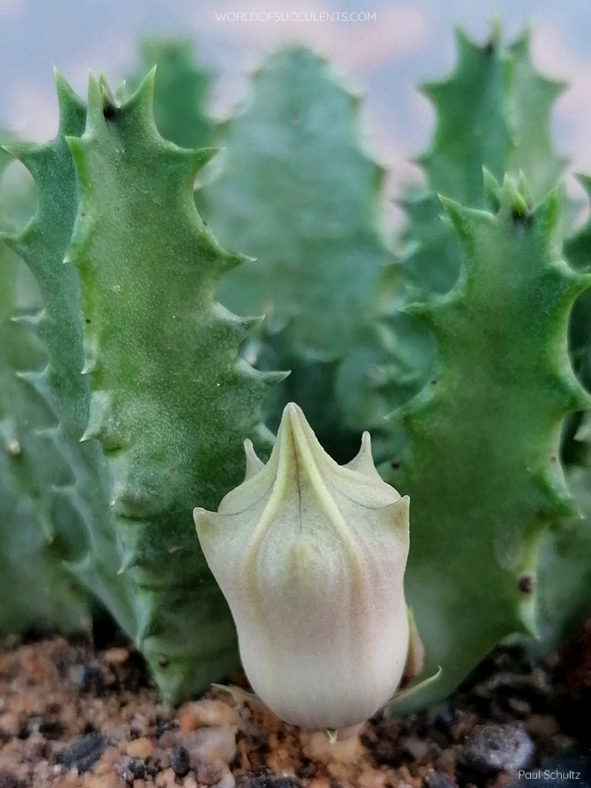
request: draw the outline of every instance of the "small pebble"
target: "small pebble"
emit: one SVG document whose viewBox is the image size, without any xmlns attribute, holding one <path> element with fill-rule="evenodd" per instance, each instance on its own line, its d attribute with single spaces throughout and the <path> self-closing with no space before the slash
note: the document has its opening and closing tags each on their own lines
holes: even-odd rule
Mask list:
<svg viewBox="0 0 591 788">
<path fill-rule="evenodd" d="M 18 715 L 12 712 L 8 711 L 0 715 L 0 731 L 7 736 L 17 736 L 21 728 L 21 724 Z"/>
<path fill-rule="evenodd" d="M 20 788 L 23 784 L 12 774 L 4 770 L 0 770 L 0 788 Z"/>
<path fill-rule="evenodd" d="M 121 780 L 116 776 L 112 774 L 110 775 L 101 775 L 103 776 L 88 775 L 85 779 L 84 784 L 84 788 L 121 788 Z"/>
<path fill-rule="evenodd" d="M 167 730 L 161 735 L 158 740 L 158 746 L 162 749 L 166 750 L 170 750 L 177 742 L 178 737 L 177 732 L 171 730 Z"/>
<path fill-rule="evenodd" d="M 187 733 L 200 727 L 209 726 L 237 725 L 239 721 L 238 715 L 235 709 L 222 701 L 211 699 L 204 699 L 199 701 L 187 703 L 181 706 L 178 712 L 179 724 L 182 733 Z"/>
<path fill-rule="evenodd" d="M 482 726 L 470 735 L 462 753 L 462 766 L 472 773 L 481 774 L 490 774 L 500 771 L 516 771 L 528 765 L 534 753 L 534 745 L 524 726 L 521 722 L 502 725 L 486 725 Z"/>
<path fill-rule="evenodd" d="M 141 737 L 128 743 L 126 749 L 127 755 L 135 759 L 140 759 L 144 761 L 151 757 L 154 752 L 154 746 L 149 738 L 145 737 Z"/>
<path fill-rule="evenodd" d="M 120 749 L 116 746 L 108 746 L 105 750 L 98 763 L 93 768 L 93 773 L 99 775 L 118 773 L 121 760 L 121 754 Z"/>
<path fill-rule="evenodd" d="M 171 750 L 169 758 L 170 764 L 171 767 L 177 776 L 182 778 L 186 776 L 190 770 L 190 759 L 189 754 L 186 748 L 182 746 L 176 746 Z"/>
<path fill-rule="evenodd" d="M 236 729 L 227 727 L 212 727 L 199 729 L 188 734 L 183 738 L 183 744 L 189 754 L 192 763 L 195 764 L 202 761 L 209 762 L 220 760 L 226 763 L 230 763 L 236 755 Z"/>
<path fill-rule="evenodd" d="M 98 733 L 94 732 L 85 735 L 80 738 L 72 745 L 58 752 L 55 757 L 55 763 L 63 765 L 67 770 L 76 767 L 80 774 L 90 769 L 93 765 L 102 755 L 107 745 L 106 739 Z"/>
<path fill-rule="evenodd" d="M 177 785 L 176 780 L 176 776 L 171 768 L 167 768 L 166 770 L 160 772 L 156 777 L 155 783 L 158 788 L 173 788 Z"/>
<path fill-rule="evenodd" d="M 531 704 L 527 701 L 522 698 L 516 697 L 510 697 L 507 702 L 510 708 L 515 714 L 520 716 L 525 717 L 531 714 Z"/>
<path fill-rule="evenodd" d="M 236 784 L 235 778 L 227 765 L 223 765 L 222 768 L 220 778 L 215 787 L 216 788 L 235 788 Z"/>
<path fill-rule="evenodd" d="M 546 739 L 551 741 L 560 731 L 560 727 L 555 717 L 550 714 L 536 714 L 528 717 L 526 724 L 528 731 L 531 735 Z"/>
<path fill-rule="evenodd" d="M 135 780 L 144 778 L 146 774 L 146 765 L 143 759 L 123 758 L 121 765 L 121 771 L 123 778 L 128 782 L 132 782 Z"/>
<path fill-rule="evenodd" d="M 82 670 L 77 670 L 72 678 L 75 682 L 80 692 L 89 692 L 92 688 L 98 695 L 103 692 L 105 685 L 105 678 L 102 670 L 99 664 L 94 662 L 83 666 L 76 666 L 76 668 L 82 668 Z"/>
<path fill-rule="evenodd" d="M 427 710 L 426 715 L 427 721 L 429 725 L 437 727 L 443 731 L 448 732 L 454 723 L 455 717 L 453 708 L 450 703 L 442 703 Z"/>
<path fill-rule="evenodd" d="M 405 736 L 400 739 L 400 745 L 404 751 L 410 755 L 415 761 L 419 762 L 425 760 L 429 753 L 429 743 L 423 739 L 416 736 Z"/>
<path fill-rule="evenodd" d="M 195 770 L 197 779 L 199 783 L 208 786 L 214 786 L 218 784 L 222 776 L 221 761 L 219 765 L 208 763 L 198 763 Z"/>
<path fill-rule="evenodd" d="M 424 777 L 422 784 L 423 788 L 457 788 L 457 784 L 447 776 L 439 772 L 432 771 Z"/>
<path fill-rule="evenodd" d="M 359 737 L 356 736 L 342 741 L 338 741 L 331 743 L 325 731 L 318 731 L 311 733 L 304 731 L 300 731 L 300 739 L 304 755 L 312 761 L 319 761 L 323 763 L 328 763 L 336 761 L 342 764 L 352 763 L 360 757 L 362 750 L 362 746 Z"/>
<path fill-rule="evenodd" d="M 128 661 L 130 654 L 129 650 L 127 648 L 119 647 L 113 647 L 104 652 L 104 660 L 109 664 L 116 665 L 120 665 L 124 664 Z"/>
<path fill-rule="evenodd" d="M 301 788 L 301 782 L 295 778 L 287 777 L 280 777 L 276 778 L 266 775 L 257 775 L 248 781 L 240 783 L 240 788 Z"/>
</svg>

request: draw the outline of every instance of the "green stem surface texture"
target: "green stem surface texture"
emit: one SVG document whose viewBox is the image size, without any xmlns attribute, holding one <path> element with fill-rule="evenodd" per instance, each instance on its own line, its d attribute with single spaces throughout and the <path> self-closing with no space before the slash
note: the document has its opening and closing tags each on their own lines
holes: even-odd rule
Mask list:
<svg viewBox="0 0 591 788">
<path fill-rule="evenodd" d="M 428 386 L 398 416 L 410 435 L 409 448 L 389 474 L 389 480 L 403 493 L 411 496 L 411 549 L 406 581 L 407 593 L 426 652 L 425 676 L 443 667 L 442 679 L 413 696 L 412 705 L 422 705 L 445 697 L 497 642 L 513 631 L 535 631 L 535 595 L 537 555 L 543 531 L 553 522 L 573 515 L 575 508 L 565 482 L 559 456 L 560 431 L 567 413 L 589 406 L 589 400 L 572 371 L 567 351 L 567 327 L 573 301 L 589 284 L 589 278 L 576 273 L 560 258 L 556 241 L 560 196 L 554 192 L 533 211 L 510 179 L 496 189 L 488 178 L 497 213 L 468 209 L 445 199 L 445 210 L 464 249 L 466 264 L 457 286 L 445 297 L 434 296 L 406 308 L 433 330 L 440 355 Z"/>
<path fill-rule="evenodd" d="M 12 145 L 11 150 L 31 173 L 37 189 L 38 205 L 32 220 L 17 234 L 5 236 L 7 242 L 30 269 L 38 295 L 37 309 L 21 309 L 19 326 L 11 328 L 6 347 L 9 352 L 23 354 L 26 347 L 36 346 L 44 356 L 43 364 L 20 358 L 18 370 L 20 391 L 14 388 L 8 404 L 8 415 L 15 423 L 16 434 L 21 450 L 13 459 L 13 468 L 18 468 L 22 484 L 29 487 L 32 504 L 51 550 L 52 559 L 73 586 L 75 577 L 107 607 L 121 626 L 134 636 L 133 600 L 126 580 L 117 575 L 120 559 L 116 535 L 109 513 L 109 479 L 99 446 L 95 441 L 81 446 L 80 441 L 88 416 L 90 390 L 86 379 L 82 376 L 83 352 L 78 276 L 74 268 L 63 264 L 64 253 L 69 243 L 77 205 L 75 172 L 65 136 L 82 132 L 85 121 L 85 107 L 58 75 L 57 87 L 60 110 L 60 130 L 55 140 L 42 146 Z M 48 585 L 47 596 L 53 596 L 53 588 Z"/>
<path fill-rule="evenodd" d="M 223 250 L 208 232 L 194 208 L 193 185 L 196 174 L 212 153 L 183 149 L 164 141 L 157 132 L 152 113 L 153 72 L 121 107 L 114 102 L 105 83 L 91 80 L 87 128 L 82 137 L 69 140 L 79 179 L 81 204 L 69 256 L 78 268 L 82 280 L 86 359 L 85 366 L 93 389 L 86 438 L 98 437 L 108 458 L 112 481 L 111 504 L 122 544 L 123 558 L 120 571 L 131 579 L 139 611 L 138 645 L 146 656 L 165 696 L 174 700 L 204 689 L 213 679 L 223 677 L 237 662 L 235 635 L 230 614 L 199 550 L 191 515 L 194 505 L 216 508 L 222 496 L 238 482 L 243 473 L 242 440 L 257 431 L 259 406 L 274 375 L 260 374 L 238 359 L 238 348 L 253 323 L 234 316 L 213 300 L 220 277 L 241 261 Z"/>
</svg>

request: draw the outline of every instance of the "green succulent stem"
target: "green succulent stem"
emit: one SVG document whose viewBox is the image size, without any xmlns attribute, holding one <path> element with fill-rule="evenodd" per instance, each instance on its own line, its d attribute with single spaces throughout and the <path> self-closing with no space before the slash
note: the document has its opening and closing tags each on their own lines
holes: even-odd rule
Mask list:
<svg viewBox="0 0 591 788">
<path fill-rule="evenodd" d="M 137 643 L 145 655 L 165 696 L 173 700 L 204 689 L 214 679 L 223 677 L 237 662 L 235 635 L 230 614 L 199 550 L 191 526 L 191 511 L 196 502 L 213 508 L 242 474 L 241 447 L 243 437 L 261 432 L 257 421 L 260 402 L 276 375 L 259 373 L 238 359 L 238 348 L 254 323 L 228 313 L 214 298 L 220 277 L 240 263 L 240 258 L 223 250 L 204 226 L 194 206 L 193 185 L 198 170 L 212 157 L 212 151 L 183 149 L 162 139 L 156 129 L 152 112 L 153 71 L 128 101 L 116 105 L 104 81 L 90 80 L 87 128 L 80 138 L 68 138 L 79 180 L 81 203 L 68 256 L 77 266 L 82 281 L 86 367 L 92 390 L 89 421 L 84 438 L 98 438 L 106 454 L 112 478 L 111 505 L 123 551 L 120 572 L 132 582 L 138 613 Z"/>
<path fill-rule="evenodd" d="M 560 461 L 560 433 L 567 413 L 589 407 L 590 399 L 574 375 L 567 353 L 568 322 L 574 299 L 589 286 L 591 277 L 574 272 L 558 255 L 557 227 L 561 197 L 554 191 L 534 209 L 524 206 L 523 196 L 509 178 L 495 194 L 500 201 L 497 213 L 468 209 L 446 198 L 442 204 L 464 249 L 466 265 L 456 287 L 446 296 L 429 298 L 407 307 L 407 311 L 424 321 L 436 336 L 439 358 L 428 385 L 405 409 L 391 417 L 403 423 L 411 439 L 397 470 L 385 470 L 395 485 L 412 499 L 412 546 L 407 575 L 407 592 L 426 651 L 426 676 L 442 666 L 442 680 L 413 697 L 413 704 L 422 705 L 445 697 L 500 639 L 514 631 L 535 631 L 535 584 L 537 556 L 543 532 L 552 522 L 572 516 L 577 509 L 568 490 Z"/>
<path fill-rule="evenodd" d="M 116 574 L 120 559 L 116 537 L 109 515 L 109 480 L 98 443 L 94 442 L 82 446 L 79 442 L 88 416 L 90 390 L 86 379 L 80 374 L 83 364 L 78 272 L 63 263 L 77 209 L 76 182 L 73 163 L 65 138 L 69 134 L 82 133 L 87 109 L 58 74 L 56 82 L 60 112 L 60 128 L 55 140 L 42 146 L 12 145 L 10 149 L 30 172 L 37 188 L 38 206 L 32 219 L 19 233 L 5 236 L 5 240 L 26 264 L 33 276 L 38 295 L 37 306 L 21 315 L 20 338 L 12 337 L 12 347 L 36 344 L 44 354 L 43 364 L 22 358 L 18 372 L 20 391 L 13 389 L 8 406 L 8 416 L 15 424 L 22 450 L 13 465 L 18 465 L 23 490 L 27 489 L 46 539 L 50 546 L 55 575 L 64 574 L 63 584 L 75 585 L 75 578 L 109 609 L 120 625 L 133 634 L 133 606 L 126 582 Z M 45 594 L 50 598 L 54 592 L 49 588 Z"/>
</svg>

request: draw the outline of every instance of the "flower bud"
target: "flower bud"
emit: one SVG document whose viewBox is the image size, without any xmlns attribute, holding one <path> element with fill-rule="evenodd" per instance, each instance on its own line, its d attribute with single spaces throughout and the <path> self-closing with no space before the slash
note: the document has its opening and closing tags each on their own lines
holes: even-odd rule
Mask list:
<svg viewBox="0 0 591 788">
<path fill-rule="evenodd" d="M 196 530 L 207 561 L 228 602 L 236 624 L 243 667 L 257 696 L 282 720 L 310 729 L 337 729 L 362 723 L 388 701 L 400 683 L 407 655 L 409 631 L 402 583 L 409 545 L 408 500 L 381 479 L 372 461 L 369 433 L 364 433 L 360 453 L 349 463 L 341 467 L 324 452 L 298 405 L 286 405 L 271 458 L 265 465 L 256 457 L 250 441 L 246 441 L 247 469 L 245 481 L 223 498 L 217 514 L 195 508 Z"/>
</svg>

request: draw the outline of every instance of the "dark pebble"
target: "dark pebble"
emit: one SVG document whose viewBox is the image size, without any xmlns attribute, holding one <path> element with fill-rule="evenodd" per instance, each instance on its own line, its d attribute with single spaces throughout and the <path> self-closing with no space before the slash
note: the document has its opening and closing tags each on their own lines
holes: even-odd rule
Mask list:
<svg viewBox="0 0 591 788">
<path fill-rule="evenodd" d="M 483 726 L 473 732 L 469 737 L 463 749 L 460 761 L 461 768 L 472 774 L 489 775 L 501 771 L 515 771 L 525 768 L 530 762 L 534 753 L 534 745 L 522 722 L 510 723 L 512 724 L 498 725 L 492 724 Z"/>
<path fill-rule="evenodd" d="M 12 774 L 9 772 L 4 770 L 0 770 L 0 788 L 24 788 L 25 783 L 18 779 Z"/>
<path fill-rule="evenodd" d="M 429 709 L 426 714 L 427 725 L 439 728 L 443 732 L 448 733 L 454 724 L 455 716 L 453 707 L 448 703 L 444 703 Z"/>
<path fill-rule="evenodd" d="M 99 664 L 97 663 L 92 663 L 85 665 L 81 676 L 77 684 L 80 692 L 85 693 L 94 690 L 97 695 L 100 695 L 104 691 L 105 683 L 103 672 Z"/>
<path fill-rule="evenodd" d="M 301 784 L 300 781 L 294 778 L 286 777 L 275 778 L 265 775 L 261 775 L 252 778 L 249 780 L 240 782 L 239 788 L 301 788 Z"/>
<path fill-rule="evenodd" d="M 107 743 L 106 739 L 96 731 L 85 735 L 80 738 L 72 745 L 57 753 L 55 757 L 55 762 L 62 765 L 67 769 L 76 767 L 80 773 L 84 772 L 90 769 L 96 761 L 100 758 L 106 747 Z"/>
<path fill-rule="evenodd" d="M 136 779 L 143 779 L 146 775 L 146 763 L 141 759 L 134 759 L 125 757 L 122 761 L 121 766 L 121 772 L 124 780 L 128 782 L 132 782 Z"/>
<path fill-rule="evenodd" d="M 314 777 L 317 771 L 317 767 L 313 762 L 309 760 L 304 758 L 301 767 L 298 771 L 300 777 L 304 779 L 308 779 Z"/>
<path fill-rule="evenodd" d="M 146 774 L 146 766 L 144 761 L 140 759 L 132 759 L 128 765 L 128 769 L 135 779 L 143 779 Z"/>
<path fill-rule="evenodd" d="M 62 737 L 65 731 L 64 726 L 60 723 L 56 721 L 42 721 L 39 726 L 39 731 L 47 740 L 57 741 Z"/>
<path fill-rule="evenodd" d="M 423 782 L 422 784 L 423 788 L 457 788 L 457 783 L 456 783 L 444 774 L 437 772 L 432 772 L 423 778 Z"/>
<path fill-rule="evenodd" d="M 173 728 L 174 726 L 174 721 L 166 718 L 159 714 L 156 717 L 154 728 L 154 734 L 158 739 L 162 736 L 164 732 Z"/>
<path fill-rule="evenodd" d="M 176 746 L 171 750 L 169 758 L 170 766 L 178 777 L 185 777 L 188 773 L 190 769 L 190 759 L 189 754 L 186 748 L 182 746 Z"/>
</svg>

